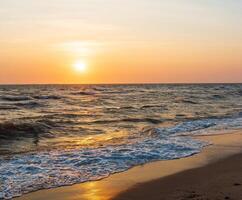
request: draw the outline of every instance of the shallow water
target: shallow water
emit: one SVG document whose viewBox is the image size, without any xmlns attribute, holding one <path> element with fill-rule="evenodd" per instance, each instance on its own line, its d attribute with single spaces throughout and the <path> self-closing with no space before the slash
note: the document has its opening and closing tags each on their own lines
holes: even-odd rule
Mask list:
<svg viewBox="0 0 242 200">
<path fill-rule="evenodd" d="M 99 179 L 114 173 L 126 170 L 133 166 L 157 160 L 165 160 L 185 157 L 199 152 L 208 143 L 191 138 L 192 135 L 215 134 L 225 130 L 234 130 L 241 129 L 242 123 L 242 84 L 204 84 L 202 85 L 63 85 L 25 86 L 0 86 L 0 198 L 6 199 L 39 189 L 55 187 Z"/>
</svg>

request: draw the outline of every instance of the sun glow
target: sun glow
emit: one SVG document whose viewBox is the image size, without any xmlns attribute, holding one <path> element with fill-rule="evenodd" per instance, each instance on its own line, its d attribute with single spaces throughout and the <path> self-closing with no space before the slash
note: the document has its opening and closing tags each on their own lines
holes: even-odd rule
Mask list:
<svg viewBox="0 0 242 200">
<path fill-rule="evenodd" d="M 83 61 L 79 61 L 75 63 L 74 64 L 73 66 L 76 71 L 82 73 L 86 71 L 87 69 L 87 64 Z"/>
</svg>

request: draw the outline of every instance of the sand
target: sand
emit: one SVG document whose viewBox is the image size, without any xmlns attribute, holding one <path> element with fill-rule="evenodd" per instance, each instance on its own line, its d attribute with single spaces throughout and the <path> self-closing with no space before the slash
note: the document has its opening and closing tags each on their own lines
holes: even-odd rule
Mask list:
<svg viewBox="0 0 242 200">
<path fill-rule="evenodd" d="M 221 200 L 225 199 L 242 200 L 242 154 L 238 154 L 209 165 L 195 169 L 189 170 L 173 175 L 153 181 L 146 183 L 138 185 L 122 193 L 113 199 L 115 200 L 148 200 L 183 200 L 187 199 L 200 200 Z"/>
<path fill-rule="evenodd" d="M 135 167 L 125 172 L 112 175 L 102 180 L 73 185 L 73 186 L 62 187 L 53 189 L 43 190 L 24 195 L 15 199 L 22 200 L 62 199 L 65 200 L 69 199 L 74 200 L 105 200 L 112 199 L 116 200 L 154 199 L 165 200 L 174 199 L 178 200 L 187 199 L 203 200 L 210 199 L 214 200 L 219 199 L 242 199 L 242 132 L 221 135 L 200 137 L 213 143 L 200 153 L 190 157 L 168 161 L 159 161 L 140 166 Z"/>
</svg>

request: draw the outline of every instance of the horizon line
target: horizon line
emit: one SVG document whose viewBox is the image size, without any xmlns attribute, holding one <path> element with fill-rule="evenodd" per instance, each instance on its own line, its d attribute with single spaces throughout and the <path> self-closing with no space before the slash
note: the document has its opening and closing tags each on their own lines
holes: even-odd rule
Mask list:
<svg viewBox="0 0 242 200">
<path fill-rule="evenodd" d="M 0 86 L 12 86 L 17 85 L 21 86 L 28 85 L 177 85 L 187 85 L 185 84 L 189 85 L 208 84 L 242 84 L 242 82 L 142 82 L 132 83 L 125 82 L 127 83 L 0 83 Z"/>
</svg>

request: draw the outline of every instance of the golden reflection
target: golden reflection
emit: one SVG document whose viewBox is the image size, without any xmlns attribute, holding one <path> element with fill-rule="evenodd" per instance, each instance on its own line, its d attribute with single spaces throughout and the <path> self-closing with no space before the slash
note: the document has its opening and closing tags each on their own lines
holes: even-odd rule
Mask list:
<svg viewBox="0 0 242 200">
<path fill-rule="evenodd" d="M 127 142 L 131 143 L 133 140 L 126 141 L 128 137 L 129 139 L 130 133 L 128 136 L 128 133 L 124 131 L 120 131 L 118 132 L 111 132 L 104 134 L 90 136 L 76 137 L 64 137 L 54 138 L 50 141 L 46 141 L 45 145 L 46 149 L 48 146 L 52 148 L 65 148 L 66 150 L 71 149 L 82 148 L 86 148 L 90 147 L 95 148 L 108 145 L 116 145 L 127 144 Z"/>
<path fill-rule="evenodd" d="M 90 182 L 86 184 L 85 184 L 84 188 L 87 192 L 88 191 L 84 196 L 84 199 L 91 200 L 104 200 L 104 199 L 100 194 L 101 188 L 97 187 L 100 185 L 96 182 Z"/>
<path fill-rule="evenodd" d="M 71 142 L 75 142 L 78 146 L 97 146 L 110 145 L 126 143 L 128 142 L 126 141 L 125 140 L 126 137 L 127 139 L 128 133 L 123 131 L 118 131 L 120 132 L 112 132 L 104 134 L 91 136 L 86 137 L 79 139 L 81 138 L 74 139 L 76 140 Z"/>
</svg>

